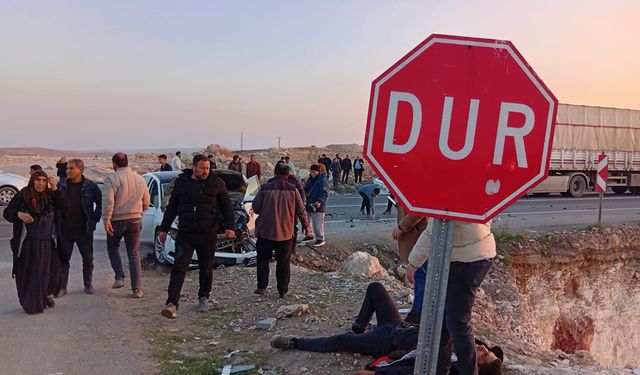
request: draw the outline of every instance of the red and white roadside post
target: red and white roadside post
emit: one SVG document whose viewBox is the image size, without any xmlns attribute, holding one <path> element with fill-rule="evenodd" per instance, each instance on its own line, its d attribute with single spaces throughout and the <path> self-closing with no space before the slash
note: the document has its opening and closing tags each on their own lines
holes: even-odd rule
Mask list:
<svg viewBox="0 0 640 375">
<path fill-rule="evenodd" d="M 596 184 L 596 190 L 599 194 L 598 226 L 602 224 L 602 201 L 603 195 L 607 189 L 608 160 L 608 156 L 603 152 L 598 157 L 597 171 Z"/>
<path fill-rule="evenodd" d="M 413 374 L 435 374 L 443 319 L 451 253 L 454 220 L 485 224 L 547 176 L 557 107 L 557 100 L 509 41 L 442 35 L 431 35 L 372 82 L 365 141 L 364 156 L 408 212 L 415 215 L 434 217 L 433 236 L 429 258 L 416 362 Z"/>
</svg>

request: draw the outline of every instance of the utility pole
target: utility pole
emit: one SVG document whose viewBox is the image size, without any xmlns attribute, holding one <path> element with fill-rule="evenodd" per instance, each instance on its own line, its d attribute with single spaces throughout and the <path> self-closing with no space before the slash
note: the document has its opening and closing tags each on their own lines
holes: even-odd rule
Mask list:
<svg viewBox="0 0 640 375">
<path fill-rule="evenodd" d="M 281 148 L 281 138 L 283 137 L 277 136 L 278 140 L 278 150 L 282 149 Z"/>
<path fill-rule="evenodd" d="M 240 143 L 240 151 L 243 151 L 243 132 L 241 132 Z"/>
</svg>

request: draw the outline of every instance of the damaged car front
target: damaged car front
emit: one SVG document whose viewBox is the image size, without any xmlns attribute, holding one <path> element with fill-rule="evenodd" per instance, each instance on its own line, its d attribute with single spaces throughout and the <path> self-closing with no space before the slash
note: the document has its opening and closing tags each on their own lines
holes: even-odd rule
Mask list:
<svg viewBox="0 0 640 375">
<path fill-rule="evenodd" d="M 241 173 L 229 170 L 214 170 L 213 173 L 224 181 L 230 196 L 233 205 L 235 230 L 236 234 L 235 238 L 231 239 L 226 238 L 223 229 L 218 233 L 214 261 L 216 265 L 234 265 L 238 264 L 255 265 L 257 252 L 254 239 L 252 234 L 255 226 L 256 214 L 252 212 L 251 202 L 259 187 L 256 177 L 247 180 Z M 163 245 L 157 235 L 154 242 L 154 254 L 157 262 L 161 264 L 173 264 L 175 260 L 175 242 L 178 231 L 178 220 L 176 218 Z M 164 211 L 173 187 L 173 181 L 171 182 L 162 202 L 162 210 Z M 198 267 L 197 253 L 194 251 L 189 267 L 194 268 Z"/>
</svg>

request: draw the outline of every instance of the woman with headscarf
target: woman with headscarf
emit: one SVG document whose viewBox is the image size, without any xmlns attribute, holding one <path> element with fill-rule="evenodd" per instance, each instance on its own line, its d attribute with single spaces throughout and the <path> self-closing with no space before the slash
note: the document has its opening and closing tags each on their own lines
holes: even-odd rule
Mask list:
<svg viewBox="0 0 640 375">
<path fill-rule="evenodd" d="M 25 312 L 29 314 L 41 313 L 46 307 L 54 307 L 55 303 L 52 294 L 53 279 L 51 275 L 51 264 L 57 255 L 55 251 L 54 234 L 54 221 L 55 211 L 62 209 L 63 202 L 55 192 L 56 188 L 55 178 L 49 176 L 43 171 L 39 170 L 33 173 L 27 186 L 14 196 L 4 211 L 3 215 L 5 219 L 13 224 L 13 236 L 10 243 L 13 254 L 13 264 L 12 275 L 15 279 L 19 301 Z"/>
</svg>

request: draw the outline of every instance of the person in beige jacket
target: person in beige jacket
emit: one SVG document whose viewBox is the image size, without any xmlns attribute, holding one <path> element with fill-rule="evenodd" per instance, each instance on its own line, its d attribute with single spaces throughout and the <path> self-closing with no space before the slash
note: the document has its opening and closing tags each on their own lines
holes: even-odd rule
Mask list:
<svg viewBox="0 0 640 375">
<path fill-rule="evenodd" d="M 124 238 L 128 256 L 132 290 L 134 298 L 142 298 L 143 294 L 141 278 L 141 261 L 139 252 L 140 244 L 140 233 L 142 226 L 142 214 L 150 205 L 150 196 L 144 179 L 128 166 L 128 159 L 126 154 L 120 152 L 115 154 L 112 159 L 114 172 L 105 178 L 103 188 L 102 217 L 107 237 L 107 250 L 112 268 L 115 274 L 115 281 L 112 288 L 123 288 L 125 275 L 119 251 L 120 241 Z"/>
<path fill-rule="evenodd" d="M 451 354 L 454 349 L 458 359 L 456 366 L 459 373 L 464 374 L 478 374 L 476 361 L 475 340 L 470 322 L 476 293 L 489 270 L 496 253 L 495 239 L 491 231 L 491 222 L 480 224 L 454 221 L 451 261 L 448 281 L 447 292 L 437 368 L 437 374 L 447 374 L 451 365 Z M 408 281 L 415 282 L 414 275 L 415 269 L 420 268 L 426 273 L 432 237 L 433 219 L 429 219 L 426 230 L 419 237 L 408 258 L 409 263 L 406 274 Z M 419 293 L 415 293 L 414 306 L 411 311 L 419 317 L 421 313 L 424 294 L 424 284 Z M 415 301 L 419 301 L 417 307 Z"/>
</svg>

